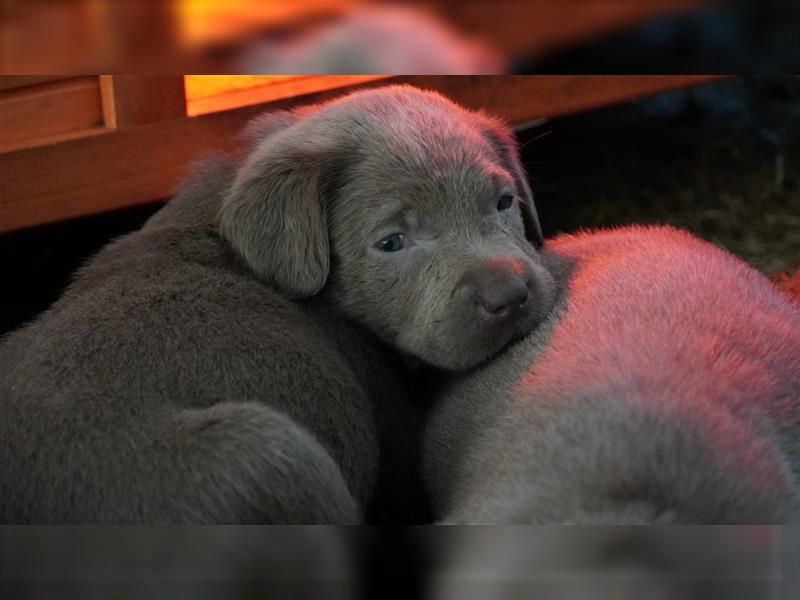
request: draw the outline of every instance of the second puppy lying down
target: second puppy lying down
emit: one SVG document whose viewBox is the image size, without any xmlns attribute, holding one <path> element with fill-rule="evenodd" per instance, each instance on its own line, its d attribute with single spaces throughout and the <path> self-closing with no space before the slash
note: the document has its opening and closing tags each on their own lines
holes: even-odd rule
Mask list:
<svg viewBox="0 0 800 600">
<path fill-rule="evenodd" d="M 554 277 L 556 294 L 550 317 L 522 341 L 482 368 L 445 384 L 426 431 L 425 474 L 439 520 L 460 523 L 566 523 L 585 524 L 694 523 L 768 523 L 793 521 L 797 517 L 800 468 L 800 307 L 774 289 L 766 279 L 734 257 L 686 233 L 668 228 L 630 228 L 559 237 L 546 245 L 542 257 Z"/>
</svg>

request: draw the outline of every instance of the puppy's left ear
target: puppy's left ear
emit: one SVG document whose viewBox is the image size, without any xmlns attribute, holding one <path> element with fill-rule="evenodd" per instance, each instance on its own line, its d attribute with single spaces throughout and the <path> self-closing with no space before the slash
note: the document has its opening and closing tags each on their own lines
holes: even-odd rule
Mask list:
<svg viewBox="0 0 800 600">
<path fill-rule="evenodd" d="M 525 171 L 520 159 L 515 137 L 511 131 L 505 124 L 486 114 L 480 113 L 483 123 L 483 133 L 490 142 L 501 162 L 502 166 L 512 174 L 519 194 L 522 196 L 521 211 L 527 239 L 537 248 L 541 248 L 544 244 L 544 239 L 534 202 L 534 197 Z"/>
</svg>

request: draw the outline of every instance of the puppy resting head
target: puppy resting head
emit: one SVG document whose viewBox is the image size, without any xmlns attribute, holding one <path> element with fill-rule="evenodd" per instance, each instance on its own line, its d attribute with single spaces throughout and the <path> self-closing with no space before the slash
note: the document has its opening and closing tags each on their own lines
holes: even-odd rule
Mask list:
<svg viewBox="0 0 800 600">
<path fill-rule="evenodd" d="M 448 369 L 464 369 L 477 365 L 538 324 L 553 302 L 553 281 L 539 261 L 537 250 L 543 243 L 531 193 L 510 132 L 495 119 L 461 108 L 437 94 L 408 87 L 387 87 L 360 92 L 301 112 L 264 114 L 250 129 L 256 147 L 241 168 L 222 206 L 221 231 L 254 271 L 290 297 L 299 299 L 322 293 L 348 317 L 372 330 L 389 344 L 429 364 Z"/>
</svg>

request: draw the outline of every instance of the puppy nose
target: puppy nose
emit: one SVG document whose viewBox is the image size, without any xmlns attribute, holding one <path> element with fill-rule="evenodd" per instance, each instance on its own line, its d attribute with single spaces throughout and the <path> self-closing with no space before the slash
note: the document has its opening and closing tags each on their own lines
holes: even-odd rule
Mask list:
<svg viewBox="0 0 800 600">
<path fill-rule="evenodd" d="M 480 305 L 491 317 L 502 318 L 518 312 L 525 307 L 529 296 L 529 289 L 526 281 L 513 275 L 507 275 L 502 277 L 490 277 L 480 286 L 478 296 Z"/>
<path fill-rule="evenodd" d="M 477 315 L 484 324 L 491 325 L 504 326 L 528 316 L 531 310 L 531 302 L 529 298 L 536 293 L 533 267 L 521 258 L 499 255 L 487 260 L 475 268 L 466 272 L 454 291 L 454 295 L 465 303 L 465 309 L 477 311 Z"/>
</svg>

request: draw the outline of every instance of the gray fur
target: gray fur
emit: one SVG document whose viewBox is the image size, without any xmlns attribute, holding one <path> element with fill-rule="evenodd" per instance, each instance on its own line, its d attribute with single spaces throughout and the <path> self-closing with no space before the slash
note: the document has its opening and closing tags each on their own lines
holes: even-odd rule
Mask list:
<svg viewBox="0 0 800 600">
<path fill-rule="evenodd" d="M 414 418 L 408 408 L 402 362 L 387 346 L 443 367 L 455 368 L 480 364 L 537 321 L 541 301 L 504 305 L 490 317 L 482 314 L 486 282 L 497 280 L 515 293 L 548 294 L 547 275 L 531 243 L 540 241 L 534 207 L 508 132 L 487 117 L 461 109 L 438 95 L 402 86 L 363 92 L 293 113 L 280 112 L 257 119 L 245 135 L 243 164 L 216 156 L 199 167 L 175 198 L 141 229 L 108 245 L 80 271 L 65 294 L 38 319 L 0 340 L 0 521 L 12 523 L 353 523 L 376 497 L 409 506 L 415 461 Z M 411 251 L 389 255 L 374 248 L 379 238 L 399 225 L 424 236 Z M 518 197 L 513 207 L 499 214 L 497 177 Z"/>
<path fill-rule="evenodd" d="M 794 557 L 780 539 L 790 529 L 765 526 L 731 527 L 656 526 L 652 527 L 467 527 L 440 528 L 436 537 L 438 563 L 430 569 L 434 573 L 427 597 L 433 600 L 476 600 L 490 598 L 509 600 L 545 599 L 550 600 L 774 600 L 787 597 L 779 591 L 794 589 L 781 574 L 780 557 Z M 789 568 L 783 574 L 797 570 Z"/>
<path fill-rule="evenodd" d="M 338 351 L 335 337 L 325 331 L 325 313 L 293 306 L 245 272 L 210 227 L 178 225 L 192 206 L 202 207 L 210 195 L 219 199 L 221 182 L 229 178 L 233 167 L 222 165 L 192 183 L 142 229 L 107 246 L 80 273 L 63 297 L 36 321 L 4 338 L 0 350 L 2 397 L 0 485 L 4 523 L 167 523 L 356 522 L 360 517 L 359 500 L 367 502 L 376 473 L 377 440 L 365 387 Z M 303 369 L 320 374 L 314 379 L 302 376 Z"/>
<path fill-rule="evenodd" d="M 276 119 L 293 124 L 279 131 L 247 159 L 227 195 L 221 212 L 222 232 L 250 267 L 283 293 L 298 300 L 320 293 L 344 314 L 410 356 L 447 369 L 469 368 L 486 360 L 543 316 L 540 311 L 552 286 L 535 249 L 542 241 L 532 195 L 509 130 L 495 119 L 460 108 L 439 95 L 400 85 L 355 94 L 303 112 L 295 121 L 283 113 Z M 492 267 L 492 261 L 507 261 L 520 269 L 534 299 L 525 313 L 499 324 L 477 316 L 473 289 L 492 276 L 508 279 L 508 274 Z M 409 250 L 391 254 L 379 252 L 374 246 L 382 237 L 400 230 L 417 242 Z M 513 208 L 500 214 L 496 209 L 501 184 L 517 197 Z M 269 120 L 256 127 L 272 128 Z"/>
<path fill-rule="evenodd" d="M 609 524 L 679 523 L 783 523 L 797 520 L 800 473 L 800 307 L 757 272 L 729 254 L 682 231 L 664 227 L 631 227 L 559 237 L 547 243 L 542 256 L 556 283 L 556 302 L 548 318 L 523 340 L 487 366 L 465 376 L 449 378 L 434 407 L 425 435 L 424 472 L 439 520 L 458 523 Z"/>
</svg>

